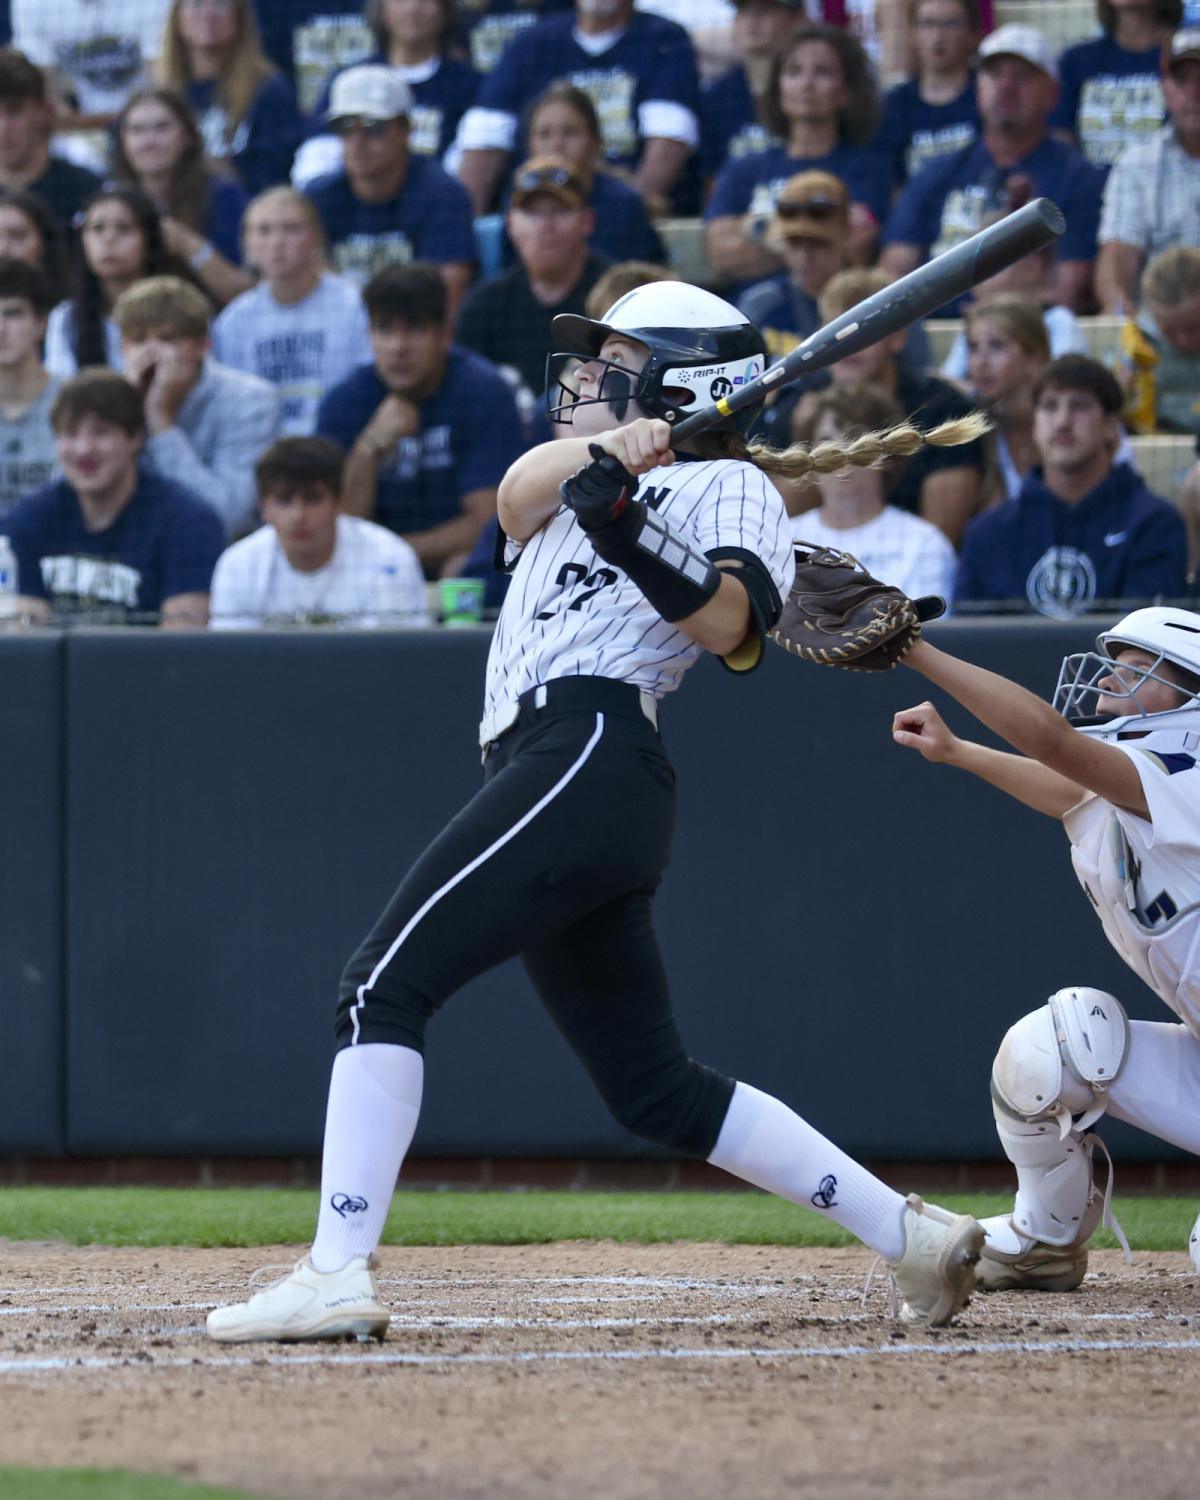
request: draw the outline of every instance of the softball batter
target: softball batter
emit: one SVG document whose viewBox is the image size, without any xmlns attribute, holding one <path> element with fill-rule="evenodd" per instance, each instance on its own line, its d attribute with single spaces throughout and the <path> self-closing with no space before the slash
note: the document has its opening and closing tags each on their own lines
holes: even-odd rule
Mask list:
<svg viewBox="0 0 1200 1500">
<path fill-rule="evenodd" d="M 311 1252 L 287 1277 L 241 1304 L 212 1312 L 208 1332 L 222 1342 L 384 1336 L 390 1316 L 379 1300 L 371 1262 L 420 1109 L 426 1025 L 443 1001 L 480 972 L 520 953 L 538 995 L 618 1120 L 661 1146 L 703 1158 L 846 1226 L 890 1263 L 911 1321 L 944 1324 L 966 1300 L 984 1233 L 974 1220 L 898 1196 L 780 1102 L 691 1059 L 676 1028 L 652 924 L 652 903 L 672 841 L 674 775 L 657 730 L 659 704 L 706 649 L 740 670 L 756 663 L 794 571 L 785 506 L 768 473 L 804 472 L 808 453 L 750 454 L 736 425 L 698 437 L 691 452 L 671 453 L 671 421 L 762 372 L 762 336 L 733 306 L 697 288 L 664 281 L 630 291 L 598 322 L 567 314 L 554 320 L 565 353 L 550 357 L 551 416 L 570 424 L 571 436 L 528 451 L 509 470 L 498 491 L 505 560 L 513 575 L 488 659 L 481 729 L 484 785 L 415 864 L 346 969 L 336 1019 L 337 1047 L 328 1102 L 318 1227 Z"/>
<path fill-rule="evenodd" d="M 1102 1194 L 1093 1177 L 1093 1154 L 1100 1140 L 1087 1128 L 1106 1113 L 1200 1155 L 1200 615 L 1172 607 L 1137 609 L 1098 637 L 1095 650 L 1064 659 L 1052 708 L 1016 684 L 919 641 L 905 660 L 1016 749 L 1015 756 L 957 738 L 928 701 L 895 715 L 892 737 L 929 760 L 966 769 L 1038 812 L 1063 820 L 1075 873 L 1116 952 L 1179 1018 L 1177 1023 L 1130 1022 L 1116 997 L 1087 987 L 1062 989 L 1007 1031 L 992 1069 L 993 1107 L 1001 1145 L 1016 1169 L 1018 1188 L 1012 1214 L 983 1221 L 988 1239 L 976 1274 L 981 1289 L 1074 1290 L 1087 1272 L 1087 1241 L 1103 1219 L 1124 1239 L 1108 1211 L 1112 1173 Z M 1200 1242 L 1193 1228 L 1189 1254 L 1200 1272 Z"/>
</svg>

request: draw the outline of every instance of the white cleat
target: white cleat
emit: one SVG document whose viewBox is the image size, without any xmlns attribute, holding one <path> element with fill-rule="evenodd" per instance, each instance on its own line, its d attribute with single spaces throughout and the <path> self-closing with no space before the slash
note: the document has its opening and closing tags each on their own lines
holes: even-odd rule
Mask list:
<svg viewBox="0 0 1200 1500">
<path fill-rule="evenodd" d="M 933 1327 L 944 1327 L 968 1304 L 974 1281 L 974 1269 L 985 1241 L 982 1225 L 968 1215 L 957 1215 L 925 1202 L 916 1194 L 909 1194 L 903 1220 L 907 1246 L 899 1260 L 887 1263 L 902 1299 L 900 1316 L 905 1322 Z"/>
<path fill-rule="evenodd" d="M 375 1258 L 356 1257 L 338 1272 L 317 1272 L 306 1257 L 298 1262 L 290 1273 L 251 1296 L 247 1302 L 216 1308 L 207 1317 L 207 1333 L 217 1342 L 279 1341 L 284 1342 L 329 1339 L 383 1340 L 388 1327 L 390 1314 L 380 1302 L 374 1274 Z"/>
<path fill-rule="evenodd" d="M 1200 1217 L 1198 1217 L 1192 1229 L 1189 1241 L 1189 1257 L 1195 1270 L 1200 1274 Z"/>
<path fill-rule="evenodd" d="M 1063 1246 L 1056 1246 L 1029 1238 L 1016 1229 L 1010 1217 L 1001 1215 L 982 1220 L 987 1238 L 976 1272 L 976 1282 L 980 1291 L 1032 1290 L 1063 1293 L 1073 1291 L 1083 1282 L 1088 1266 L 1087 1242 Z"/>
</svg>

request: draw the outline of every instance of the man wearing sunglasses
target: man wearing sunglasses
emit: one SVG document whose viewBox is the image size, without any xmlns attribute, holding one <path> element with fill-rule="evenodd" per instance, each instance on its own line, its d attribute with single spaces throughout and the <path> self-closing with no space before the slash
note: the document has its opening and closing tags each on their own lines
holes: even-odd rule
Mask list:
<svg viewBox="0 0 1200 1500">
<path fill-rule="evenodd" d="M 464 300 L 458 319 L 458 340 L 497 364 L 515 368 L 532 394 L 540 395 L 544 389 L 547 352 L 553 348 L 552 319 L 560 313 L 584 314 L 587 295 L 609 262 L 589 251 L 596 216 L 589 205 L 589 184 L 564 158 L 542 157 L 529 160 L 514 175 L 506 224 L 518 257 L 517 264 L 476 285 Z"/>
<path fill-rule="evenodd" d="M 411 154 L 409 144 L 410 88 L 393 70 L 376 64 L 349 68 L 333 81 L 329 106 L 330 128 L 344 143 L 344 168 L 315 181 L 307 191 L 322 219 L 337 269 L 363 286 L 383 265 L 419 260 L 437 263 L 453 307 L 473 278 L 475 249 L 470 203 L 464 190 L 434 159 Z"/>
</svg>

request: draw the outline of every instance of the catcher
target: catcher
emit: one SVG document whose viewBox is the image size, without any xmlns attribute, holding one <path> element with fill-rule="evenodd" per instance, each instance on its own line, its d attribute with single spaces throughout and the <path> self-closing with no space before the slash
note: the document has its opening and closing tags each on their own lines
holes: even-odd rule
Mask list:
<svg viewBox="0 0 1200 1500">
<path fill-rule="evenodd" d="M 379 1300 L 371 1261 L 420 1108 L 426 1023 L 462 983 L 519 953 L 537 994 L 619 1121 L 648 1140 L 699 1158 L 837 1221 L 881 1255 L 893 1271 L 908 1321 L 946 1324 L 967 1301 L 984 1233 L 975 1221 L 896 1194 L 778 1100 L 690 1058 L 678 1031 L 653 930 L 652 900 L 670 853 L 675 778 L 657 729 L 659 705 L 705 649 L 741 669 L 756 663 L 794 575 L 789 527 L 772 473 L 844 465 L 848 455 L 833 446 L 768 455 L 747 450 L 737 417 L 673 454 L 671 423 L 695 400 L 750 380 L 765 365 L 762 336 L 732 305 L 692 286 L 662 281 L 629 292 L 599 321 L 561 314 L 553 323 L 565 353 L 552 357 L 551 414 L 570 435 L 526 452 L 499 486 L 499 515 L 513 578 L 491 645 L 484 694 L 482 787 L 415 864 L 346 968 L 335 1025 L 337 1040 L 326 1123 L 319 1219 L 312 1251 L 281 1283 L 209 1316 L 209 1334 L 220 1342 L 383 1335 L 389 1315 Z M 923 440 L 912 430 L 860 439 L 848 456 L 860 463 Z"/>
</svg>

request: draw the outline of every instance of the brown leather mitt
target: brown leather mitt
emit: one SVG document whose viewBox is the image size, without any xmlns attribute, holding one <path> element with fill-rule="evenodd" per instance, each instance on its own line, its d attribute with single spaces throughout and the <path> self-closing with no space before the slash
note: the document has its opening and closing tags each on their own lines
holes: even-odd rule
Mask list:
<svg viewBox="0 0 1200 1500">
<path fill-rule="evenodd" d="M 852 555 L 838 550 L 797 542 L 795 547 L 796 577 L 770 638 L 786 650 L 812 663 L 874 673 L 896 667 L 920 636 L 922 623 L 943 613 L 947 605 L 939 596 L 928 596 L 914 601 L 898 589 L 873 578 Z"/>
</svg>

